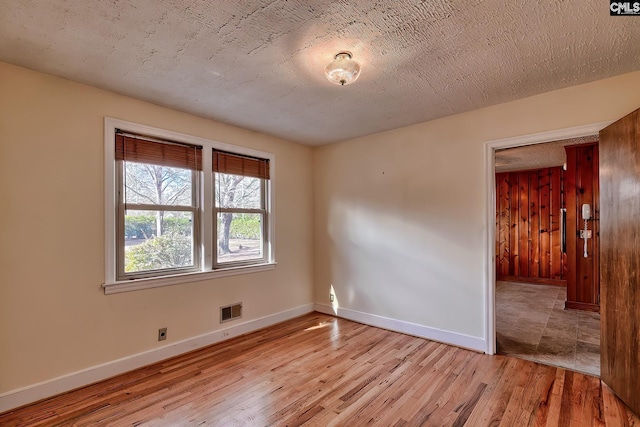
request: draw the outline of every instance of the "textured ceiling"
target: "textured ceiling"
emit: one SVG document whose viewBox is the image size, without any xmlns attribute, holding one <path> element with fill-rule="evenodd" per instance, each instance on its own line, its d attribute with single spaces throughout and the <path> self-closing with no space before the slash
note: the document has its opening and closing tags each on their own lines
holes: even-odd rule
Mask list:
<svg viewBox="0 0 640 427">
<path fill-rule="evenodd" d="M 450 0 L 319 1 L 285 0 L 208 0 L 0 0 L 0 60 L 52 74 L 235 125 L 311 145 L 328 143 L 374 133 L 640 69 L 640 17 L 611 17 L 605 0 L 556 1 Z M 363 67 L 358 82 L 343 88 L 329 83 L 323 75 L 324 66 L 341 50 L 350 50 Z"/>
<path fill-rule="evenodd" d="M 561 166 L 566 162 L 566 153 L 563 146 L 590 143 L 598 141 L 598 135 L 593 135 L 577 138 L 567 139 L 558 141 L 531 145 L 501 150 L 497 150 L 495 156 L 495 169 L 496 173 L 538 169 Z"/>
</svg>

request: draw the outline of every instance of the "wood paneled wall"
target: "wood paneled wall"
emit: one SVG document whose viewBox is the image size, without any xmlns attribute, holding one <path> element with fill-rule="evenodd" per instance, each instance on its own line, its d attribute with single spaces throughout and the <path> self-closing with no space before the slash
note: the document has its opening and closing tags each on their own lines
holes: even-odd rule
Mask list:
<svg viewBox="0 0 640 427">
<path fill-rule="evenodd" d="M 510 280 L 565 285 L 565 267 L 561 244 L 562 240 L 560 223 L 563 198 L 563 180 L 561 167 L 527 171 L 496 173 L 496 226 L 496 275 L 499 280 Z"/>
<path fill-rule="evenodd" d="M 565 147 L 567 158 L 567 169 L 564 174 L 565 178 L 567 217 L 566 225 L 567 229 L 567 262 L 568 266 L 567 283 L 567 295 L 566 308 L 599 311 L 600 284 L 599 269 L 599 165 L 598 144 L 594 143 Z M 584 249 L 584 240 L 580 238 L 580 232 L 584 227 L 581 210 L 583 204 L 590 204 L 592 208 L 592 219 L 588 220 L 588 227 L 592 232 L 592 237 L 587 242 L 587 258 L 583 257 Z"/>
</svg>

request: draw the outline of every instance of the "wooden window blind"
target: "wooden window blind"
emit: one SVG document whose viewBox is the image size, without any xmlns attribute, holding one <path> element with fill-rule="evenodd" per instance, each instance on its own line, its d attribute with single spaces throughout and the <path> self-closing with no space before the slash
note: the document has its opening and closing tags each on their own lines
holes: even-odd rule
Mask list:
<svg viewBox="0 0 640 427">
<path fill-rule="evenodd" d="M 266 179 L 270 179 L 269 160 L 240 155 L 214 150 L 213 155 L 213 171 L 221 173 L 238 175 Z"/>
<path fill-rule="evenodd" d="M 117 160 L 123 160 L 172 167 L 182 168 L 200 171 L 202 170 L 202 147 L 175 143 L 153 141 L 140 136 L 133 136 L 120 133 L 116 133 L 115 156 Z"/>
</svg>

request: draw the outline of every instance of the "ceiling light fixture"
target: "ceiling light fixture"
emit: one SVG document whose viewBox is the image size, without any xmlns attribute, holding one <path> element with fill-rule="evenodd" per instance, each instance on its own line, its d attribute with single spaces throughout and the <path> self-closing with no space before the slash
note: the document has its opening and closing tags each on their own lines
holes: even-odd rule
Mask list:
<svg viewBox="0 0 640 427">
<path fill-rule="evenodd" d="M 334 59 L 325 68 L 325 73 L 329 81 L 336 84 L 345 85 L 352 83 L 360 76 L 360 66 L 356 61 L 352 59 L 352 53 L 344 51 L 335 55 Z"/>
</svg>

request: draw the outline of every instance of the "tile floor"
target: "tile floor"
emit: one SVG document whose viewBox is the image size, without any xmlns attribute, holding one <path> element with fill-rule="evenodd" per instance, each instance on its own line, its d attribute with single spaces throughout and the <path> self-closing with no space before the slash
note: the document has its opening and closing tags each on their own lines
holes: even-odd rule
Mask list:
<svg viewBox="0 0 640 427">
<path fill-rule="evenodd" d="M 576 310 L 564 310 L 564 303 L 566 299 L 566 288 L 562 287 L 497 281 L 496 286 L 496 316 L 497 348 L 499 353 L 599 376 L 600 372 L 600 314 Z"/>
</svg>

